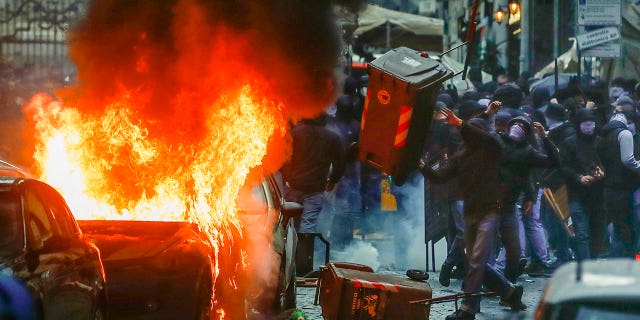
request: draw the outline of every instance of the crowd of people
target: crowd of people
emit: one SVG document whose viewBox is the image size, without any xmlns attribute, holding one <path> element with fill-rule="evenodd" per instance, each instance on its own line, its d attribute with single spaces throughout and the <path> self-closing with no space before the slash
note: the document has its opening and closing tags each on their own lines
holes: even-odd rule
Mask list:
<svg viewBox="0 0 640 320">
<path fill-rule="evenodd" d="M 459 95 L 455 89 L 443 89 L 438 97 L 419 170 L 426 177 L 427 208 L 448 217 L 447 256 L 441 268 L 439 282 L 447 287 L 453 277 L 463 278 L 463 292 L 477 293 L 484 289 L 501 295 L 500 303 L 515 310 L 527 308 L 521 301 L 523 290 L 517 279 L 525 273 L 535 277 L 549 276 L 559 266 L 568 261 L 620 257 L 634 258 L 640 251 L 640 137 L 635 127 L 640 118 L 640 84 L 635 80 L 616 78 L 607 86 L 601 82 L 583 83 L 573 80 L 564 89 L 537 87 L 531 90 L 525 77 L 512 82 L 505 74 L 488 84 L 476 83 L 476 90 Z M 357 230 L 367 233 L 367 217 L 380 209 L 381 182 L 386 178 L 381 173 L 357 161 L 355 154 L 364 99 L 356 79 L 348 78 L 344 93 L 320 119 L 324 124 L 327 143 L 314 143 L 312 139 L 304 139 L 309 146 L 321 152 L 323 160 L 315 179 L 322 180 L 314 192 L 316 197 L 336 186 L 335 193 L 329 204 L 335 214 L 354 213 Z M 464 298 L 461 308 L 446 319 L 473 319 L 479 310 L 479 295 Z M 313 152 L 297 146 L 294 134 L 294 160 L 298 151 L 309 157 Z M 329 201 L 316 199 L 316 211 Z M 285 181 L 296 181 L 290 173 L 285 175 Z M 332 227 L 312 229 L 324 233 Z M 398 196 L 398 207 L 402 207 L 402 198 Z M 338 142 L 342 147 L 339 152 L 335 146 Z"/>
<path fill-rule="evenodd" d="M 548 276 L 560 265 L 568 261 L 614 257 L 634 258 L 640 250 L 640 152 L 636 123 L 639 119 L 640 82 L 618 78 L 613 80 L 607 91 L 599 82 L 581 87 L 575 82 L 567 88 L 550 94 L 549 88 L 537 87 L 531 93 L 525 81 L 498 83 L 494 92 L 472 92 L 458 98 L 445 91 L 439 95 L 433 122 L 431 143 L 421 164 L 421 170 L 429 182 L 430 199 L 459 205 L 440 206 L 452 220 L 464 222 L 450 224 L 451 238 L 448 255 L 442 266 L 439 280 L 442 285 L 449 286 L 453 268 L 464 269 L 463 291 L 479 292 L 482 286 L 502 296 L 501 303 L 517 310 L 526 308 L 520 300 L 524 289 L 516 283 L 523 272 L 533 276 Z M 464 300 L 461 308 L 447 319 L 472 319 L 479 310 L 479 298 L 475 296 Z M 443 193 L 440 183 L 454 180 L 454 186 Z"/>
</svg>

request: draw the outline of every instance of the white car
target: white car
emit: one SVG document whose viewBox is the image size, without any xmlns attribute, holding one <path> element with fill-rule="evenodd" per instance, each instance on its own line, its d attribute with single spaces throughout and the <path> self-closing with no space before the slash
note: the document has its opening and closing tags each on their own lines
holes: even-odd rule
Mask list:
<svg viewBox="0 0 640 320">
<path fill-rule="evenodd" d="M 535 319 L 563 320 L 576 319 L 612 319 L 621 320 L 640 319 L 640 261 L 628 259 L 609 259 L 607 260 L 589 260 L 579 264 L 574 262 L 564 265 L 557 270 L 547 284 L 540 302 L 534 315 Z"/>
</svg>

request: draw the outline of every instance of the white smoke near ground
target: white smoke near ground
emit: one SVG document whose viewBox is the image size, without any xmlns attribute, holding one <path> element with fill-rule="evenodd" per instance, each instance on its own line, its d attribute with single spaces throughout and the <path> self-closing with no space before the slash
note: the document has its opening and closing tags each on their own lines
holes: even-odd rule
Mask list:
<svg viewBox="0 0 640 320">
<path fill-rule="evenodd" d="M 425 270 L 427 266 L 426 255 L 427 250 L 425 242 L 425 203 L 424 178 L 417 172 L 403 186 L 392 186 L 392 193 L 397 197 L 398 211 L 369 212 L 365 213 L 366 224 L 374 226 L 374 230 L 369 233 L 365 234 L 363 238 L 355 239 L 342 250 L 331 248 L 331 260 L 335 261 L 356 263 L 370 266 L 375 270 L 390 270 L 403 272 L 408 269 L 416 269 Z M 446 243 L 444 239 L 436 243 L 436 264 L 440 264 L 446 256 Z M 365 223 L 361 221 L 355 225 L 356 229 L 363 227 Z"/>
<path fill-rule="evenodd" d="M 335 261 L 346 262 L 361 264 L 371 267 L 374 271 L 380 269 L 379 253 L 377 248 L 370 243 L 366 241 L 359 240 L 355 240 L 351 245 L 345 247 L 344 251 L 335 251 L 333 257 Z"/>
</svg>

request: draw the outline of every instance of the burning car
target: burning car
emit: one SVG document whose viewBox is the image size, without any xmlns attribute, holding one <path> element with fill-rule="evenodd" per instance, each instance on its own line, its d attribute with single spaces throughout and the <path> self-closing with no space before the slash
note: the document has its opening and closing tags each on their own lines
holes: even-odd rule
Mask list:
<svg viewBox="0 0 640 320">
<path fill-rule="evenodd" d="M 222 246 L 220 254 L 215 255 L 216 248 L 205 233 L 195 224 L 187 222 L 148 221 L 80 220 L 79 225 L 101 250 L 109 283 L 110 315 L 115 318 L 140 319 L 207 319 L 211 318 L 240 319 L 249 318 L 262 319 L 295 307 L 295 268 L 294 259 L 297 240 L 291 215 L 299 214 L 301 207 L 296 204 L 284 202 L 275 178 L 269 175 L 260 181 L 246 186 L 241 190 L 238 201 L 238 213 L 243 224 L 244 244 L 236 243 Z M 239 245 L 254 258 L 246 266 L 238 265 L 236 261 L 241 261 Z"/>
<path fill-rule="evenodd" d="M 50 319 L 105 319 L 107 296 L 105 281 L 105 275 L 97 247 L 83 235 L 62 196 L 50 186 L 37 180 L 19 177 L 0 177 L 0 264 L 0 272 L 10 274 L 22 280 L 28 288 L 33 298 L 39 318 Z M 15 173 L 22 175 L 27 175 L 15 167 L 2 165 L 2 174 Z"/>
</svg>

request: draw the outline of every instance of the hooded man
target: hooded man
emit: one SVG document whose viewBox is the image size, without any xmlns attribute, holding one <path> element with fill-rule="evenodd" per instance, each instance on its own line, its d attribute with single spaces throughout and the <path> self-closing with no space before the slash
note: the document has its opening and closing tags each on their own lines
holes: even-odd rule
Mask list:
<svg viewBox="0 0 640 320">
<path fill-rule="evenodd" d="M 520 310 L 524 308 L 521 299 L 523 292 L 522 286 L 512 284 L 501 274 L 487 264 L 488 252 L 495 247 L 496 233 L 500 218 L 501 200 L 505 191 L 504 186 L 497 178 L 500 168 L 501 150 L 497 139 L 488 133 L 486 120 L 494 115 L 500 107 L 500 103 L 494 101 L 480 118 L 473 118 L 465 123 L 448 109 L 443 110 L 450 125 L 459 126 L 464 145 L 463 149 L 450 158 L 446 166 L 436 169 L 422 162 L 420 170 L 427 178 L 435 183 L 443 183 L 457 176 L 461 194 L 464 201 L 465 241 L 468 270 L 463 282 L 463 290 L 467 293 L 479 293 L 483 283 L 491 289 L 497 291 L 504 300 L 515 310 Z M 445 318 L 448 320 L 474 319 L 480 307 L 480 296 L 475 296 L 463 299 L 460 309 Z"/>
<path fill-rule="evenodd" d="M 604 187 L 603 183 L 604 173 L 597 153 L 601 140 L 596 131 L 596 116 L 594 110 L 581 109 L 576 114 L 574 118 L 575 135 L 569 137 L 564 141 L 561 149 L 562 165 L 562 172 L 567 183 L 569 198 L 569 207 L 575 232 L 575 240 L 574 251 L 578 261 L 597 257 L 604 245 L 605 216 L 603 193 Z"/>
<path fill-rule="evenodd" d="M 559 164 L 559 158 L 556 147 L 547 136 L 543 126 L 539 123 L 532 124 L 530 119 L 525 116 L 519 116 L 509 121 L 507 131 L 499 135 L 502 152 L 500 171 L 498 176 L 502 183 L 504 192 L 501 204 L 500 234 L 505 248 L 506 258 L 505 275 L 510 281 L 515 282 L 521 271 L 521 250 L 519 242 L 518 225 L 515 203 L 522 194 L 522 213 L 524 217 L 530 215 L 533 204 L 537 199 L 537 195 L 529 178 L 533 168 L 549 168 Z M 541 139 L 543 152 L 536 150 L 531 143 L 534 130 L 537 136 Z"/>
<path fill-rule="evenodd" d="M 549 241 L 556 250 L 555 253 L 556 259 L 555 266 L 557 266 L 571 260 L 572 256 L 569 246 L 569 237 L 560 221 L 554 216 L 552 207 L 546 201 L 541 204 L 541 214 L 544 218 L 546 228 L 549 235 Z M 562 147 L 564 141 L 575 135 L 575 130 L 571 122 L 569 122 L 568 114 L 564 106 L 554 102 L 548 104 L 544 114 L 545 119 L 549 130 L 548 134 L 551 141 L 557 146 Z M 564 177 L 558 168 L 551 168 L 537 173 L 538 177 L 538 181 L 542 187 L 554 190 L 560 187 L 566 183 Z"/>
<path fill-rule="evenodd" d="M 634 123 L 626 117 L 627 113 L 631 119 L 635 116 L 635 110 L 626 110 L 626 115 L 618 111 L 612 116 L 608 124 L 604 126 L 602 130 L 603 142 L 599 145 L 598 154 L 601 160 L 605 175 L 604 180 L 604 195 L 606 208 L 613 226 L 614 240 L 611 246 L 611 256 L 618 257 L 633 257 L 635 253 L 634 246 L 635 239 L 632 227 L 633 218 L 632 214 L 633 192 L 640 187 L 640 164 L 634 155 L 634 147 L 633 134 L 628 127 Z"/>
<path fill-rule="evenodd" d="M 445 288 L 449 286 L 453 268 L 464 274 L 465 259 L 464 254 L 464 235 L 463 202 L 460 197 L 456 179 L 441 184 L 437 184 L 425 179 L 427 186 L 428 196 L 427 207 L 429 216 L 434 218 L 438 215 L 447 216 L 447 257 L 443 263 L 439 277 L 439 281 Z M 436 101 L 436 111 L 433 115 L 428 144 L 425 149 L 429 156 L 426 162 L 432 167 L 442 167 L 447 164 L 449 157 L 453 156 L 460 149 L 462 142 L 459 133 L 451 126 L 447 125 L 446 115 L 441 111 L 447 107 L 442 101 Z"/>
</svg>

